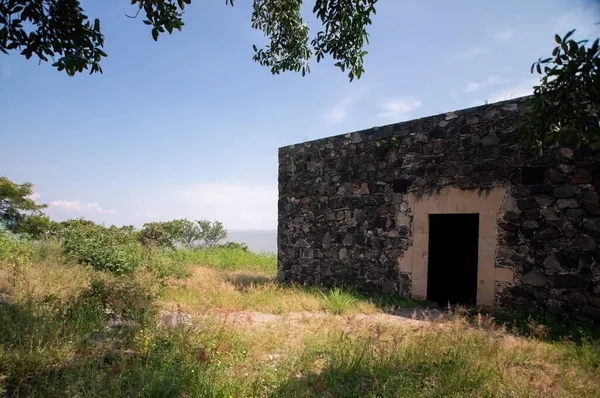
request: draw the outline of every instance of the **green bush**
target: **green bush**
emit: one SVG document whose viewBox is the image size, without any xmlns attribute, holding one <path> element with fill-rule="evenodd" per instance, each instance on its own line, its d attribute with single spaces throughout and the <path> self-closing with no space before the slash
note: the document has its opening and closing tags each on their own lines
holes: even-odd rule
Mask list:
<svg viewBox="0 0 600 398">
<path fill-rule="evenodd" d="M 142 246 L 137 240 L 136 235 L 126 228 L 119 228 L 112 226 L 108 228 L 98 225 L 87 225 L 82 223 L 64 230 L 62 244 L 63 251 L 67 257 L 80 263 L 87 264 L 97 269 L 110 271 L 119 274 L 127 273 L 132 271 L 143 263 L 144 255 Z"/>
<path fill-rule="evenodd" d="M 112 272 L 116 274 L 127 274 L 136 269 L 144 268 L 161 278 L 168 277 L 184 277 L 188 275 L 187 266 L 174 258 L 165 254 L 165 249 L 153 246 L 145 246 L 139 242 L 137 231 L 131 227 L 123 227 L 119 228 L 112 226 L 107 228 L 101 225 L 80 222 L 76 221 L 62 228 L 60 232 L 62 251 L 68 260 L 89 265 L 96 269 Z M 40 254 L 43 254 L 50 248 L 40 244 Z"/>
<path fill-rule="evenodd" d="M 24 264 L 30 261 L 33 253 L 33 249 L 31 241 L 29 239 L 21 237 L 6 230 L 0 229 L 0 261 L 6 261 L 12 264 Z"/>
<path fill-rule="evenodd" d="M 227 237 L 227 233 L 222 223 L 218 221 L 197 220 L 193 221 L 185 219 L 178 219 L 170 221 L 146 223 L 139 232 L 138 238 L 142 244 L 147 246 L 151 245 L 169 248 L 180 248 L 182 247 L 189 248 L 214 247 L 222 240 Z"/>
<path fill-rule="evenodd" d="M 227 242 L 227 243 L 216 245 L 215 247 L 219 248 L 228 249 L 243 250 L 241 251 L 249 252 L 249 249 L 247 245 L 243 243 L 233 242 Z"/>
<path fill-rule="evenodd" d="M 177 278 L 184 278 L 190 275 L 187 264 L 180 261 L 176 261 L 176 259 L 168 255 L 169 250 L 151 246 L 143 248 L 142 266 L 149 271 L 154 273 L 157 277 L 162 278 L 172 277 Z"/>
</svg>

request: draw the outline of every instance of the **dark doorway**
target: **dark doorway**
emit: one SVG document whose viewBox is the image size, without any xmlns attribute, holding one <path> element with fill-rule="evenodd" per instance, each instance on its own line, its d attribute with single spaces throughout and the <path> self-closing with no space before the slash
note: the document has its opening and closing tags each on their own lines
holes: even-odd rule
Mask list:
<svg viewBox="0 0 600 398">
<path fill-rule="evenodd" d="M 452 304 L 471 306 L 476 305 L 478 252 L 479 214 L 439 214 L 429 216 L 428 280 L 427 285 L 427 300 L 435 302 L 442 307 Z"/>
</svg>

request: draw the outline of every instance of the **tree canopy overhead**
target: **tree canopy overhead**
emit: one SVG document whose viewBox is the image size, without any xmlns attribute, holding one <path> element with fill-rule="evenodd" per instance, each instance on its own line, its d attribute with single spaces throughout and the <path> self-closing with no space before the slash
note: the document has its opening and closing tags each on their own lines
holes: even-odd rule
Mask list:
<svg viewBox="0 0 600 398">
<path fill-rule="evenodd" d="M 321 24 L 321 29 L 311 39 L 308 26 L 300 13 L 302 0 L 254 0 L 250 26 L 263 32 L 270 42 L 264 48 L 254 47 L 254 60 L 270 69 L 273 74 L 288 71 L 300 72 L 304 75 L 310 71 L 309 61 L 315 56 L 318 63 L 327 56 L 331 57 L 338 68 L 347 72 L 350 79 L 359 78 L 364 71 L 363 65 L 364 47 L 368 41 L 367 26 L 371 24 L 371 17 L 375 12 L 375 0 L 315 0 L 313 12 Z M 108 55 L 103 51 L 104 37 L 99 19 L 90 20 L 78 0 L 1 0 L 0 5 L 0 51 L 5 53 L 16 52 L 28 58 L 36 57 L 45 62 L 51 61 L 53 66 L 71 76 L 88 69 L 90 74 L 102 71 L 101 60 Z M 152 39 L 157 40 L 161 34 L 181 30 L 184 25 L 183 16 L 185 8 L 192 0 L 130 0 L 133 7 L 144 16 L 143 23 L 149 26 Z M 234 0 L 225 0 L 226 5 L 234 6 Z"/>
</svg>

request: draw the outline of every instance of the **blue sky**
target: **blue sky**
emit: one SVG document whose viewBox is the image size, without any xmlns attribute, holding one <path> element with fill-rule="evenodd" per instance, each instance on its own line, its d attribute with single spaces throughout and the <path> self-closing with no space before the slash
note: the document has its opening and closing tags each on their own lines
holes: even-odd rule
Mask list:
<svg viewBox="0 0 600 398">
<path fill-rule="evenodd" d="M 418 1 L 380 0 L 373 22 L 363 78 L 353 83 L 327 59 L 311 66 L 313 72 L 305 77 L 291 72 L 276 76 L 252 61 L 252 44 L 264 43 L 261 34 L 250 28 L 251 1 L 237 0 L 233 9 L 220 0 L 195 0 L 186 9 L 184 31 L 152 41 L 149 29 L 140 21 L 124 17 L 134 12 L 125 0 L 83 1 L 89 16 L 101 18 L 108 58 L 103 61 L 104 74 L 69 76 L 17 55 L 0 55 L 0 136 L 3 146 L 0 173 L 18 182 L 33 181 L 38 201 L 50 204 L 48 212 L 55 220 L 82 216 L 106 224 L 135 224 L 178 217 L 219 219 L 230 229 L 276 229 L 277 212 L 277 148 L 285 145 L 444 112 L 529 94 L 536 78 L 529 73 L 531 62 L 550 54 L 554 46 L 553 35 L 577 27 L 580 39 L 600 36 L 600 3 L 592 0 Z M 310 7 L 304 7 L 313 31 L 319 29 L 310 15 Z"/>
</svg>

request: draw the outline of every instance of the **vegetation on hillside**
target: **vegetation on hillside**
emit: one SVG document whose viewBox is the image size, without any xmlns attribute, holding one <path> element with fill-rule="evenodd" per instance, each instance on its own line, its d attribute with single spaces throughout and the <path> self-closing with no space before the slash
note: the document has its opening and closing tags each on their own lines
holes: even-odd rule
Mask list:
<svg viewBox="0 0 600 398">
<path fill-rule="evenodd" d="M 68 261 L 56 241 L 41 243 L 3 238 L 0 242 L 0 396 L 201 397 L 392 397 L 475 396 L 502 397 L 563 396 L 596 397 L 600 391 L 600 342 L 592 330 L 574 326 L 551 338 L 546 326 L 529 317 L 514 330 L 510 324 L 499 324 L 492 317 L 470 316 L 465 312 L 433 313 L 424 319 L 401 308 L 410 302 L 392 302 L 341 289 L 325 290 L 295 286 L 279 286 L 274 280 L 274 272 L 260 272 L 243 265 L 193 267 L 188 278 L 163 278 L 140 267 L 125 276 Z M 176 317 L 184 322 L 172 324 L 167 321 Z"/>
<path fill-rule="evenodd" d="M 227 233 L 222 223 L 217 221 L 179 219 L 165 222 L 151 222 L 138 229 L 133 226 L 104 226 L 85 219 L 75 219 L 59 222 L 53 221 L 41 212 L 47 205 L 37 203 L 32 199 L 33 187 L 30 183 L 16 184 L 5 177 L 0 177 L 0 228 L 0 241 L 8 252 L 16 248 L 30 252 L 37 247 L 45 247 L 52 245 L 60 248 L 64 261 L 87 265 L 98 270 L 109 271 L 116 274 L 129 274 L 138 269 L 150 271 L 161 277 L 175 276 L 180 277 L 186 275 L 188 266 L 194 262 L 211 265 L 244 263 L 262 267 L 262 270 L 274 270 L 276 261 L 274 254 L 258 254 L 250 252 L 246 245 L 234 242 L 220 243 L 227 238 Z"/>
</svg>

